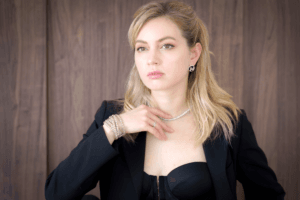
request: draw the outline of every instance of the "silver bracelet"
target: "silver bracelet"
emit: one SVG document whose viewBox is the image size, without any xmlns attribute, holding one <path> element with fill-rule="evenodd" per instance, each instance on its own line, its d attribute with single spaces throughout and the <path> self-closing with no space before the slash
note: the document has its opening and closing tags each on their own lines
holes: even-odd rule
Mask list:
<svg viewBox="0 0 300 200">
<path fill-rule="evenodd" d="M 120 134 L 119 124 L 117 122 L 116 116 L 114 115 L 112 115 L 112 117 L 114 121 L 115 127 L 115 131 L 116 139 L 118 139 Z"/>
<path fill-rule="evenodd" d="M 104 121 L 104 124 L 108 126 L 113 132 L 115 135 L 115 126 L 113 121 L 111 117 L 108 118 L 108 119 Z M 116 139 L 116 134 L 115 137 Z"/>
<path fill-rule="evenodd" d="M 121 137 L 126 134 L 125 131 L 125 129 L 122 118 L 121 119 L 120 115 L 115 115 L 115 116 L 119 121 L 120 126 L 120 130 L 121 136 L 119 137 Z"/>
<path fill-rule="evenodd" d="M 105 124 L 109 127 L 111 128 L 114 133 L 115 137 L 115 139 L 117 139 L 125 135 L 125 130 L 124 125 L 122 119 L 119 115 L 113 115 L 108 118 L 108 119 L 104 121 L 104 125 Z M 121 127 L 118 126 L 121 125 Z M 119 120 L 119 124 L 118 122 Z"/>
</svg>

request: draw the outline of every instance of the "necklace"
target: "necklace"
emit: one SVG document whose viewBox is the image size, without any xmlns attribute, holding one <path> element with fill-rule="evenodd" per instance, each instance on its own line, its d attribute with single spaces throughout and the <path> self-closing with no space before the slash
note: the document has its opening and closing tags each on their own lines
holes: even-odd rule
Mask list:
<svg viewBox="0 0 300 200">
<path fill-rule="evenodd" d="M 172 121 L 177 119 L 183 116 L 189 112 L 191 110 L 189 109 L 185 111 L 185 112 L 178 116 L 174 118 L 170 119 L 166 119 L 159 116 L 158 116 L 161 120 L 168 121 Z M 150 107 L 147 101 L 147 104 L 150 108 L 151 106 Z"/>
</svg>

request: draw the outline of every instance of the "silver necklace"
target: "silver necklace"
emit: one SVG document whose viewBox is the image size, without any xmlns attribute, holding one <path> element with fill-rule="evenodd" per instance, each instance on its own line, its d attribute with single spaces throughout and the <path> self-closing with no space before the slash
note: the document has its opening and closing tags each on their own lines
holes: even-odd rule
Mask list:
<svg viewBox="0 0 300 200">
<path fill-rule="evenodd" d="M 178 116 L 174 118 L 170 119 L 166 119 L 159 116 L 158 116 L 161 120 L 168 121 L 172 121 L 177 119 L 183 116 L 189 112 L 191 110 L 189 109 L 185 111 L 185 112 Z M 150 107 L 148 103 L 147 101 L 147 105 Z"/>
</svg>

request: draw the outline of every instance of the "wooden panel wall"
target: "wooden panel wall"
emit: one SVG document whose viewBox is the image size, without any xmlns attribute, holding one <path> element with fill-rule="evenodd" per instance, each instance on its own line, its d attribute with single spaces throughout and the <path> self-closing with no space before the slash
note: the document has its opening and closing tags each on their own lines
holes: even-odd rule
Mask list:
<svg viewBox="0 0 300 200">
<path fill-rule="evenodd" d="M 287 199 L 291 199 L 293 200 L 300 199 L 300 153 L 300 103 L 299 105 L 300 97 L 300 58 L 299 54 L 300 50 L 299 46 L 300 42 L 300 27 L 299 23 L 300 19 L 300 12 L 299 14 L 300 5 L 300 1 L 277 1 L 277 13 L 275 13 L 277 26 L 277 56 L 273 59 L 277 59 L 277 82 L 274 83 L 274 88 L 277 92 L 277 96 L 274 97 L 277 99 L 277 106 L 273 108 L 277 111 L 277 122 L 278 126 L 275 132 L 277 135 L 277 140 L 275 152 L 277 153 L 277 157 L 273 158 L 274 168 L 277 163 L 276 173 L 280 182 L 286 190 L 287 194 Z M 272 151 L 269 155 L 272 160 Z M 268 149 L 268 144 L 266 144 L 265 149 Z"/>
<path fill-rule="evenodd" d="M 26 2 L 22 0 L 8 1 L 1 0 L 0 5 L 0 111 L 0 200 L 33 200 L 44 199 L 44 186 L 47 175 L 46 128 L 46 11 L 46 4 L 44 0 L 31 0 Z"/>
<path fill-rule="evenodd" d="M 46 4 L 46 0 L 10 1 L 0 0 L 0 77 L 1 98 L 0 105 L 0 165 L 0 188 L 4 188 L 0 193 L 0 199 L 44 199 L 44 188 L 46 177 L 63 160 L 67 157 L 80 140 L 94 119 L 94 115 L 102 101 L 123 97 L 125 81 L 133 64 L 133 56 L 127 40 L 127 32 L 135 11 L 150 0 L 107 1 L 85 0 L 51 0 Z M 199 16 L 207 26 L 210 36 L 210 50 L 216 55 L 212 57 L 212 67 L 220 86 L 230 93 L 238 106 L 245 110 L 254 129 L 259 144 L 265 153 L 270 166 L 275 172 L 279 182 L 284 188 L 287 194 L 285 199 L 290 200 L 299 199 L 300 184 L 299 179 L 300 148 L 299 125 L 299 86 L 300 82 L 297 78 L 300 74 L 300 59 L 298 55 L 300 39 L 299 11 L 300 3 L 295 0 L 276 1 L 258 0 L 184 0 L 188 4 L 193 6 Z M 242 186 L 238 183 L 237 189 L 238 199 L 244 199 Z M 100 197 L 99 185 L 89 193 Z M 46 149 L 46 135 L 48 139 L 48 149 Z"/>
<path fill-rule="evenodd" d="M 298 140 L 289 141 L 287 136 L 285 144 L 279 144 L 285 131 L 289 129 L 289 134 L 297 135 L 297 125 L 294 117 L 289 116 L 283 105 L 296 105 L 282 100 L 286 98 L 280 89 L 284 81 L 290 80 L 286 85 L 294 92 L 285 95 L 292 95 L 296 100 L 296 72 L 289 78 L 277 75 L 283 69 L 279 67 L 281 38 L 286 32 L 281 31 L 285 26 L 291 34 L 296 34 L 295 26 L 286 27 L 285 22 L 279 19 L 291 18 L 288 13 L 297 13 L 287 9 L 299 8 L 299 3 L 295 6 L 293 1 L 282 2 L 238 0 L 223 1 L 219 0 L 211 1 L 194 1 L 190 0 L 185 2 L 193 6 L 199 16 L 206 24 L 211 37 L 211 49 L 215 55 L 212 59 L 213 69 L 220 85 L 230 93 L 238 106 L 245 109 L 256 133 L 258 143 L 265 152 L 271 167 L 278 175 L 279 181 L 287 191 L 287 199 L 296 198 L 294 190 L 299 186 L 298 180 L 279 176 L 279 169 L 288 169 L 292 173 L 299 175 L 297 156 L 292 154 L 289 161 L 293 160 L 297 165 L 281 166 L 281 161 L 292 148 L 297 148 Z M 51 2 L 51 45 L 50 56 L 52 64 L 50 66 L 50 122 L 51 126 L 50 136 L 49 167 L 50 171 L 56 167 L 62 159 L 66 157 L 77 144 L 93 119 L 94 113 L 104 99 L 110 99 L 122 97 L 125 92 L 123 86 L 133 61 L 127 44 L 126 34 L 131 21 L 131 17 L 136 9 L 149 1 L 112 1 L 108 2 L 90 1 L 86 2 L 55 1 Z M 284 65 L 285 72 L 296 68 L 297 57 L 292 57 L 289 66 Z M 280 130 L 281 112 L 285 113 L 285 120 L 294 126 L 284 126 L 285 130 Z M 281 49 L 289 50 L 298 38 L 292 36 Z M 238 197 L 243 200 L 243 188 L 238 184 Z M 283 184 L 285 179 L 293 183 L 293 190 Z M 67 78 L 65 72 L 59 70 L 68 70 Z M 60 142 L 68 145 L 56 145 Z M 97 194 L 98 188 L 92 193 Z M 68 102 L 63 105 L 61 101 Z M 299 16 L 293 16 L 296 20 Z M 296 25 L 296 21 L 291 24 Z M 289 146 L 290 141 L 293 145 Z M 278 146 L 282 146 L 281 150 Z"/>
<path fill-rule="evenodd" d="M 53 0 L 50 5 L 49 42 L 49 155 L 49 173 L 65 158 L 69 155 L 71 151 L 78 143 L 94 119 L 94 115 L 104 99 L 113 99 L 124 93 L 125 77 L 128 74 L 131 63 L 132 53 L 128 51 L 129 47 L 126 36 L 132 13 L 138 7 L 128 2 L 120 1 L 116 2 L 112 1 L 67 1 Z M 99 183 L 96 188 L 91 193 L 99 197 Z"/>
</svg>

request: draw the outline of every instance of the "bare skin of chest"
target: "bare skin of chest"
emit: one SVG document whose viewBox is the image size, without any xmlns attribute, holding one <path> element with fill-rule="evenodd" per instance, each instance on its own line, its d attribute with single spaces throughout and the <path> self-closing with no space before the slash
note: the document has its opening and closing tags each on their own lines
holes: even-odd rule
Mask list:
<svg viewBox="0 0 300 200">
<path fill-rule="evenodd" d="M 176 123 L 172 124 L 168 123 L 168 125 L 176 131 L 172 133 L 166 132 L 168 139 L 167 141 L 162 141 L 158 139 L 150 133 L 147 132 L 146 140 L 146 144 L 144 166 L 144 170 L 147 174 L 157 176 L 167 176 L 171 171 L 180 166 L 188 163 L 195 162 L 207 162 L 205 157 L 204 150 L 202 145 L 194 147 L 194 139 L 192 135 L 192 132 L 194 128 L 193 123 Z"/>
</svg>

